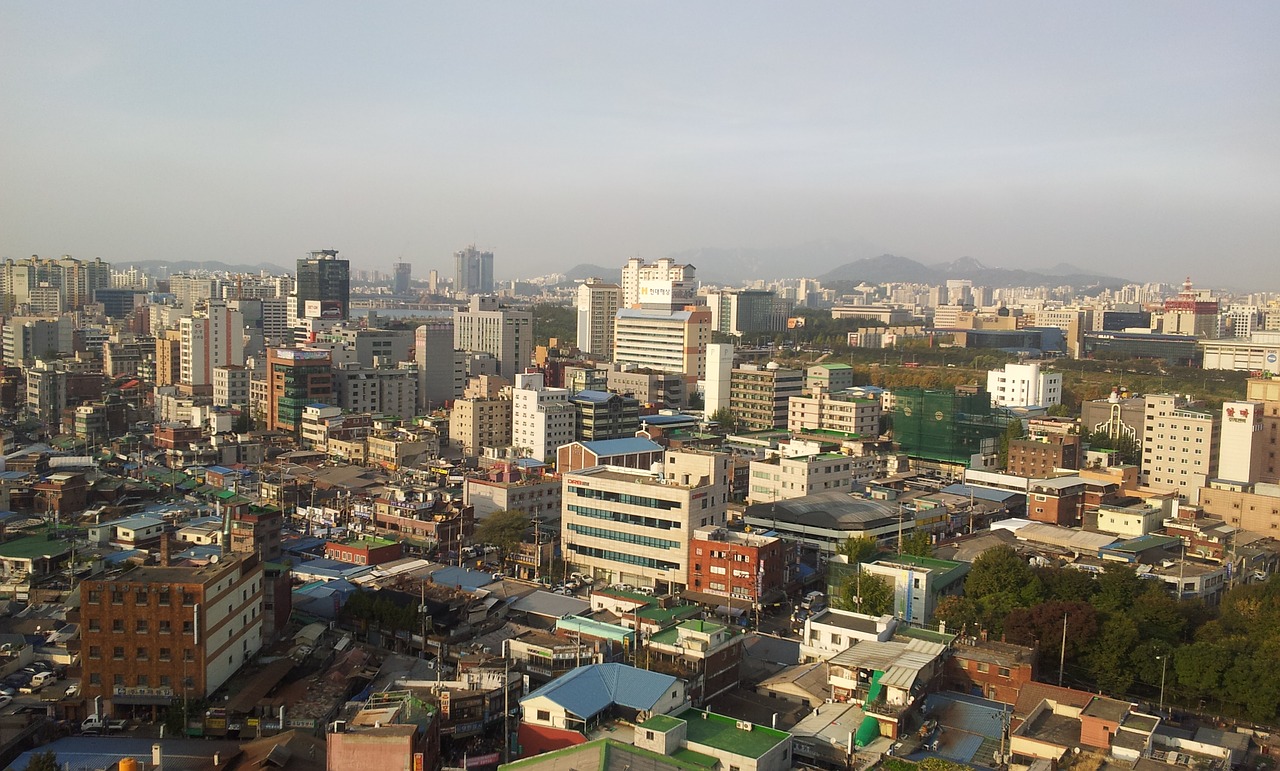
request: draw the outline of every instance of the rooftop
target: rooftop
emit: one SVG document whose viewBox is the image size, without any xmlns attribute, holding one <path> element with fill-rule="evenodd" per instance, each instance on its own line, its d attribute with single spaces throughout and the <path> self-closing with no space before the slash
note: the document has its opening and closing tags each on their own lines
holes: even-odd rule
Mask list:
<svg viewBox="0 0 1280 771">
<path fill-rule="evenodd" d="M 662 446 L 651 440 L 640 437 L 628 437 L 626 438 L 592 441 L 585 441 L 578 443 L 585 449 L 600 457 L 647 452 L 662 452 Z"/>
<path fill-rule="evenodd" d="M 28 559 L 51 558 L 63 555 L 69 552 L 71 548 L 71 542 L 62 540 L 50 540 L 44 535 L 33 535 L 0 543 L 0 557 L 11 559 Z"/>
<path fill-rule="evenodd" d="M 676 717 L 687 722 L 687 739 L 689 743 L 703 745 L 717 750 L 755 758 L 759 758 L 781 743 L 790 741 L 791 737 L 788 733 L 753 724 L 750 730 L 739 728 L 739 722 L 732 718 L 695 709 L 689 709 Z"/>
</svg>

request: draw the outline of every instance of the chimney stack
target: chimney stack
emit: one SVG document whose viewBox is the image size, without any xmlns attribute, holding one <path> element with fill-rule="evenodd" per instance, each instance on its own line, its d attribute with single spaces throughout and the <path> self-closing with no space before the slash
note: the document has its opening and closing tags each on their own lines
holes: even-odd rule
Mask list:
<svg viewBox="0 0 1280 771">
<path fill-rule="evenodd" d="M 159 559 L 161 567 L 170 567 L 170 534 L 167 530 L 161 534 L 160 555 Z"/>
</svg>

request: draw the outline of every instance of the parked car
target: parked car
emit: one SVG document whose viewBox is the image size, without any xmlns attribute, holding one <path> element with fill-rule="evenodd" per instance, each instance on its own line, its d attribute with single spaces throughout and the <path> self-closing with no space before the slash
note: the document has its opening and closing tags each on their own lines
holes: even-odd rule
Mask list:
<svg viewBox="0 0 1280 771">
<path fill-rule="evenodd" d="M 13 697 L 9 695 L 0 695 L 0 710 L 7 706 L 13 701 Z"/>
<path fill-rule="evenodd" d="M 79 695 L 79 685 L 74 683 L 67 686 L 63 694 L 67 697 L 73 697 Z"/>
</svg>

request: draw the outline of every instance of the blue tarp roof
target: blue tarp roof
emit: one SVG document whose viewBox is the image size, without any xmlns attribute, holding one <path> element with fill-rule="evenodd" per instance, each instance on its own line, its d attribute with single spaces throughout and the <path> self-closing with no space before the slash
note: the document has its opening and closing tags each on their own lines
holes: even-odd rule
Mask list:
<svg viewBox="0 0 1280 771">
<path fill-rule="evenodd" d="M 580 667 L 571 671 L 524 697 L 520 703 L 539 697 L 548 698 L 579 718 L 589 719 L 614 704 L 641 711 L 650 711 L 676 683 L 676 677 L 616 663 L 603 663 Z"/>
<path fill-rule="evenodd" d="M 583 447 L 598 456 L 608 456 L 624 454 L 658 451 L 662 451 L 662 446 L 651 440 L 641 437 L 629 437 L 625 438 L 580 442 Z"/>
</svg>

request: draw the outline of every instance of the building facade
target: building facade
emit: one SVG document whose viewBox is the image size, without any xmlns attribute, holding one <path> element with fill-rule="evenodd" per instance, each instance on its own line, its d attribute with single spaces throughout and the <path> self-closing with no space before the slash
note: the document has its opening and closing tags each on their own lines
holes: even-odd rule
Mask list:
<svg viewBox="0 0 1280 771">
<path fill-rule="evenodd" d="M 530 364 L 533 348 L 532 314 L 527 311 L 517 311 L 501 307 L 496 296 L 472 295 L 467 310 L 454 310 L 454 348 L 471 353 L 487 353 L 497 361 L 497 374 L 510 379 Z"/>
<path fill-rule="evenodd" d="M 772 362 L 765 367 L 746 365 L 734 369 L 731 374 L 729 406 L 739 429 L 750 431 L 785 429 L 788 424 L 788 412 L 789 400 L 802 394 L 805 374 L 799 370 L 784 369 Z"/>
<path fill-rule="evenodd" d="M 578 287 L 576 308 L 577 314 L 577 347 L 584 353 L 612 360 L 616 315 L 622 304 L 622 289 L 616 284 L 608 283 L 598 279 L 590 278 Z"/>
</svg>

